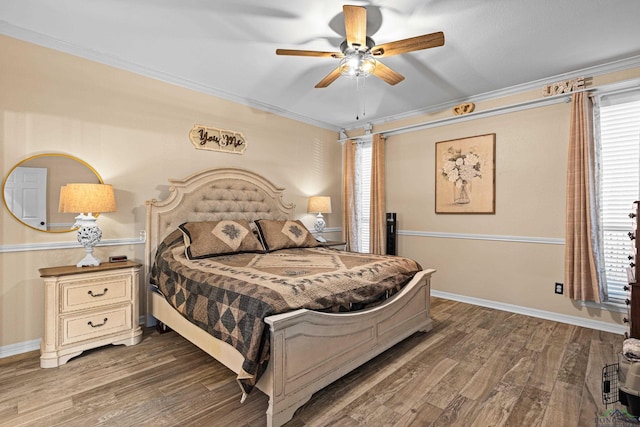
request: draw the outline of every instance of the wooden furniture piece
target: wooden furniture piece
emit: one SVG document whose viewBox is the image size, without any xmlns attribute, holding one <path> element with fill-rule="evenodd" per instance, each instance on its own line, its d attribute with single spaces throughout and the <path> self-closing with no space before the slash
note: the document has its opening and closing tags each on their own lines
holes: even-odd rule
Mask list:
<svg viewBox="0 0 640 427">
<path fill-rule="evenodd" d="M 434 270 L 425 270 L 418 273 L 401 291 L 378 306 L 361 311 L 344 313 L 322 313 L 303 309 L 268 317 L 264 320 L 270 327 L 270 360 L 266 371 L 257 383 L 257 387 L 270 397 L 266 415 L 268 427 L 280 426 L 292 418 L 296 410 L 310 399 L 312 394 L 416 332 L 432 329 L 430 314 L 430 278 Z M 154 261 L 157 246 L 184 221 L 216 221 L 226 219 L 293 219 L 294 205 L 282 203 L 282 190 L 259 175 L 242 169 L 224 168 L 198 172 L 182 180 L 170 180 L 170 196 L 164 201 L 151 200 L 147 202 L 147 239 L 145 253 L 145 263 L 150 269 Z M 149 327 L 158 319 L 235 372 L 240 372 L 243 360 L 239 352 L 230 345 L 217 339 L 187 320 L 158 293 L 150 291 L 147 297 Z"/>
<path fill-rule="evenodd" d="M 65 266 L 39 269 L 40 275 L 44 278 L 45 294 L 45 331 L 41 346 L 40 364 L 42 368 L 51 368 L 64 364 L 71 358 L 80 354 L 85 350 L 110 344 L 134 345 L 141 341 L 142 331 L 139 325 L 139 275 L 141 264 L 131 261 L 115 263 L 103 263 L 95 267 Z"/>
<path fill-rule="evenodd" d="M 638 239 L 638 227 L 640 219 L 640 200 L 634 203 L 633 212 L 628 216 L 634 220 L 633 232 L 629 232 L 629 236 L 632 241 L 632 252 L 629 256 L 630 265 L 627 269 L 628 283 L 627 290 L 630 290 L 630 297 L 627 301 L 629 308 L 629 318 L 624 320 L 629 321 L 629 337 L 640 339 L 640 284 L 637 279 L 640 277 L 637 265 L 638 261 L 637 257 L 640 246 Z"/>
<path fill-rule="evenodd" d="M 320 242 L 321 246 L 326 247 L 334 247 L 337 249 L 344 250 L 346 245 L 346 241 L 331 241 L 329 240 L 325 242 Z"/>
</svg>

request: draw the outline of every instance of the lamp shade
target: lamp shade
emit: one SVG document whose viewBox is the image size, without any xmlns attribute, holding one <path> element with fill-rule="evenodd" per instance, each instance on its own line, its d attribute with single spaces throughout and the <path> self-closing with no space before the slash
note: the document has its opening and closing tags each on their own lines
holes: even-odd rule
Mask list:
<svg viewBox="0 0 640 427">
<path fill-rule="evenodd" d="M 309 198 L 308 209 L 308 213 L 331 213 L 332 211 L 331 204 L 331 200 L 330 196 L 313 196 Z"/>
<path fill-rule="evenodd" d="M 113 212 L 116 210 L 116 206 L 114 192 L 112 186 L 107 184 L 71 183 L 61 187 L 60 193 L 59 212 L 74 213 L 90 213 Z"/>
</svg>

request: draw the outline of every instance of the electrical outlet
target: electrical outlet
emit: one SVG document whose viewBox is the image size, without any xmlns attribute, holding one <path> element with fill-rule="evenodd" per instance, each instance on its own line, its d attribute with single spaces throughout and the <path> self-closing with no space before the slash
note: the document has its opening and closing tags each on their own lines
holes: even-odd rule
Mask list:
<svg viewBox="0 0 640 427">
<path fill-rule="evenodd" d="M 556 282 L 555 285 L 555 293 L 558 294 L 563 294 L 564 288 L 563 290 L 564 286 L 563 283 L 560 283 Z"/>
</svg>

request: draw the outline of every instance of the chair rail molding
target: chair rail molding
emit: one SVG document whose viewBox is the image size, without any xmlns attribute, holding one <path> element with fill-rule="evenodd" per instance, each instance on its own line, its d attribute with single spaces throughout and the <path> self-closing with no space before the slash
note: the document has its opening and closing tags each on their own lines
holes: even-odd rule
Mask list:
<svg viewBox="0 0 640 427">
<path fill-rule="evenodd" d="M 77 241 L 67 241 L 65 242 L 30 243 L 14 244 L 8 244 L 0 245 L 0 253 L 19 252 L 35 251 L 59 249 L 74 249 L 81 247 Z M 114 239 L 109 239 L 103 240 L 95 246 L 112 246 L 135 245 L 145 244 L 145 239 L 140 237 L 138 238 Z"/>
<path fill-rule="evenodd" d="M 561 245 L 565 245 L 565 238 L 560 238 L 525 236 L 495 235 L 485 234 L 474 234 L 460 233 L 438 232 L 405 230 L 399 230 L 397 235 L 440 238 L 457 239 L 474 240 L 497 241 L 507 242 L 524 243 L 540 244 Z"/>
</svg>

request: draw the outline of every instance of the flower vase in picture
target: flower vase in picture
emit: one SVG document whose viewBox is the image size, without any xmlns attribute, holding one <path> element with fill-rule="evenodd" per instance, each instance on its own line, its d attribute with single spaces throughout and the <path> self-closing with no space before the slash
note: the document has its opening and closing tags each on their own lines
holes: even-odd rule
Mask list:
<svg viewBox="0 0 640 427">
<path fill-rule="evenodd" d="M 471 149 L 467 152 L 463 152 L 450 147 L 444 155 L 444 164 L 442 168 L 442 176 L 453 183 L 453 202 L 458 205 L 469 204 L 471 201 L 471 184 L 472 180 L 481 178 L 481 158 Z"/>
<path fill-rule="evenodd" d="M 495 214 L 495 170 L 496 160 L 495 141 L 496 133 L 435 142 L 435 214 Z"/>
<path fill-rule="evenodd" d="M 454 185 L 454 204 L 467 204 L 471 201 L 470 197 L 471 185 L 465 181 L 461 181 Z"/>
</svg>

